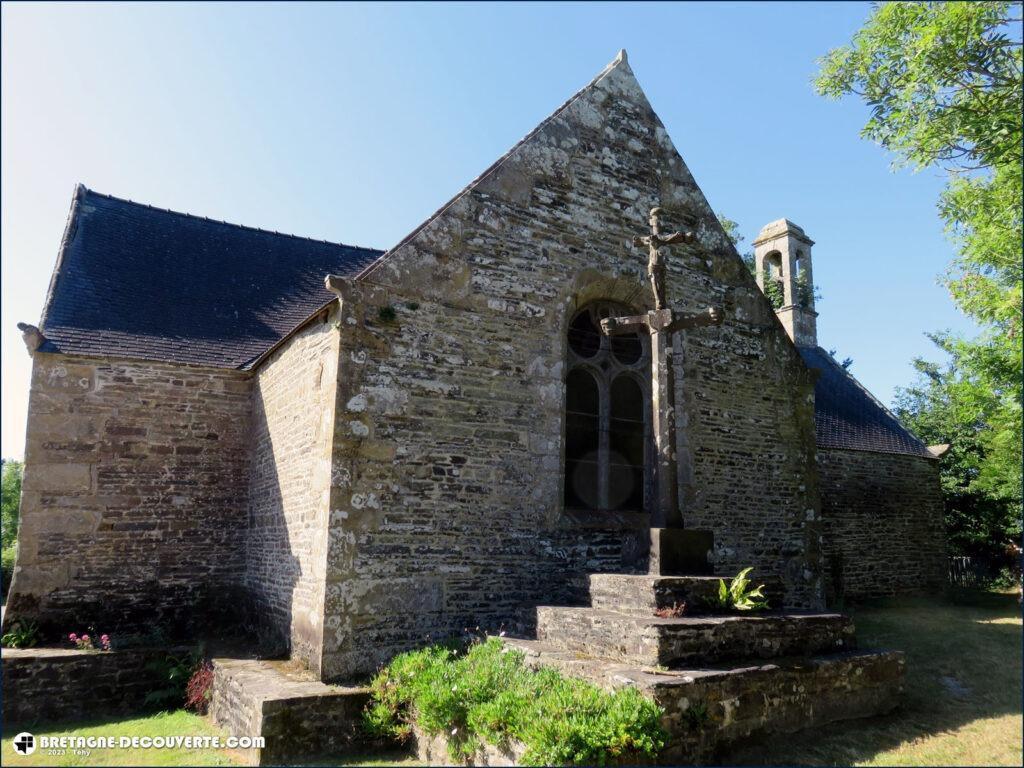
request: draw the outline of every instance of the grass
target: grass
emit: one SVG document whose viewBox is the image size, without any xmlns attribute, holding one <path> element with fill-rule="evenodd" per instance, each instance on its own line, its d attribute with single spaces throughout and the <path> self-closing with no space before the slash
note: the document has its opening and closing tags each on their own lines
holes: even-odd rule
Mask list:
<svg viewBox="0 0 1024 768">
<path fill-rule="evenodd" d="M 907 657 L 906 695 L 902 707 L 888 716 L 838 724 L 771 739 L 726 757 L 729 764 L 762 765 L 890 765 L 894 766 L 973 765 L 1022 765 L 1022 621 L 1016 595 L 988 594 L 941 600 L 900 600 L 852 610 L 861 647 L 904 649 Z"/>
<path fill-rule="evenodd" d="M 14 750 L 12 742 L 16 734 L 7 729 L 0 750 L 0 762 L 5 766 L 215 766 L 241 764 L 238 756 L 225 750 L 147 749 L 93 749 L 90 754 L 76 754 L 74 749 L 65 750 L 65 754 L 52 755 L 39 748 L 30 756 L 19 755 Z M 189 735 L 201 736 L 226 735 L 205 718 L 180 710 L 129 719 L 57 726 L 45 726 L 30 731 L 35 736 L 68 736 L 145 737 Z"/>
<path fill-rule="evenodd" d="M 888 716 L 844 723 L 774 738 L 725 757 L 727 764 L 769 765 L 1022 765 L 1021 612 L 1014 595 L 989 595 L 951 602 L 947 600 L 906 600 L 852 609 L 862 647 L 899 648 L 907 653 L 907 691 L 903 707 Z M 44 756 L 38 751 L 28 759 L 13 754 L 12 732 L 2 742 L 0 761 L 3 765 L 115 766 L 120 765 L 238 765 L 238 755 L 222 751 L 146 750 L 118 750 L 90 755 Z M 124 720 L 34 731 L 35 735 L 211 735 L 220 732 L 204 719 L 183 711 Z M 338 756 L 325 764 L 335 766 L 419 765 L 406 752 Z"/>
</svg>

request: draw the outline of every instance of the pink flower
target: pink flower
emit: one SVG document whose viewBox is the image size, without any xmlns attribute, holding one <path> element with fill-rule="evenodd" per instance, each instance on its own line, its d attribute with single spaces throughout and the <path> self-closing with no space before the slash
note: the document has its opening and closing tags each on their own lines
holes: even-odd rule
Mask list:
<svg viewBox="0 0 1024 768">
<path fill-rule="evenodd" d="M 100 640 L 105 643 L 109 641 L 109 636 L 105 634 L 100 636 Z"/>
<path fill-rule="evenodd" d="M 90 642 L 90 638 L 89 635 L 83 635 L 81 639 L 82 639 L 82 641 L 86 643 Z"/>
<path fill-rule="evenodd" d="M 76 633 L 70 633 L 68 637 L 71 642 L 76 642 L 78 638 L 77 637 Z"/>
</svg>

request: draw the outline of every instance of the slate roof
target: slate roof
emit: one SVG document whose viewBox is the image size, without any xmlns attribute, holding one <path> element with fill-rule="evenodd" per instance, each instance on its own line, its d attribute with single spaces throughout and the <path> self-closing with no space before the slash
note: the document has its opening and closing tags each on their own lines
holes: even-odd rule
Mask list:
<svg viewBox="0 0 1024 768">
<path fill-rule="evenodd" d="M 95 192 L 78 186 L 41 321 L 41 329 L 48 340 L 40 351 L 90 355 L 109 355 L 247 370 L 253 362 L 336 297 L 324 288 L 325 275 L 354 276 L 378 258 L 382 251 L 320 241 L 241 226 L 156 208 Z"/>
<path fill-rule="evenodd" d="M 890 411 L 881 404 L 822 348 L 802 347 L 798 349 L 807 366 L 822 372 L 815 386 L 815 421 L 817 445 L 821 447 L 911 455 L 933 458 L 927 447 L 904 428 Z"/>
</svg>

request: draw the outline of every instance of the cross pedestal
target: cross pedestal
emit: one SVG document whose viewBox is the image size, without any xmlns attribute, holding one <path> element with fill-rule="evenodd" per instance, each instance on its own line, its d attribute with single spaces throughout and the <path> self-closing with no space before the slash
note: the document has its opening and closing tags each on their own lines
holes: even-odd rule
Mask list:
<svg viewBox="0 0 1024 768">
<path fill-rule="evenodd" d="M 650 528 L 650 545 L 648 557 L 648 573 L 654 575 L 711 575 L 713 571 L 709 558 L 714 546 L 713 531 L 683 528 Z"/>
</svg>

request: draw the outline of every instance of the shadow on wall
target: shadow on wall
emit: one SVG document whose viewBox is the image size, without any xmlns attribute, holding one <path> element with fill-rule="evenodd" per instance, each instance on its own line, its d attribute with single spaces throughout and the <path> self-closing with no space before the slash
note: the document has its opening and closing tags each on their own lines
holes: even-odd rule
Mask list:
<svg viewBox="0 0 1024 768">
<path fill-rule="evenodd" d="M 299 585 L 303 580 L 303 563 L 293 550 L 293 535 L 288 522 L 299 526 L 298 535 L 302 533 L 301 520 L 290 514 L 287 507 L 285 486 L 292 478 L 281 479 L 278 462 L 285 463 L 288 450 L 276 449 L 262 408 L 258 406 L 255 410 L 254 438 L 250 480 L 244 579 L 243 583 L 247 598 L 247 608 L 244 624 L 240 628 L 244 639 L 243 647 L 262 656 L 303 655 L 303 649 L 319 647 L 319 640 L 306 617 L 297 617 L 296 599 Z"/>
<path fill-rule="evenodd" d="M 330 452 L 334 426 L 338 348 L 338 337 L 333 321 L 337 313 L 331 310 L 309 324 L 257 370 L 254 381 L 244 583 L 252 600 L 254 629 L 263 645 L 276 641 L 319 674 L 323 641 L 325 569 L 330 490 Z"/>
</svg>

